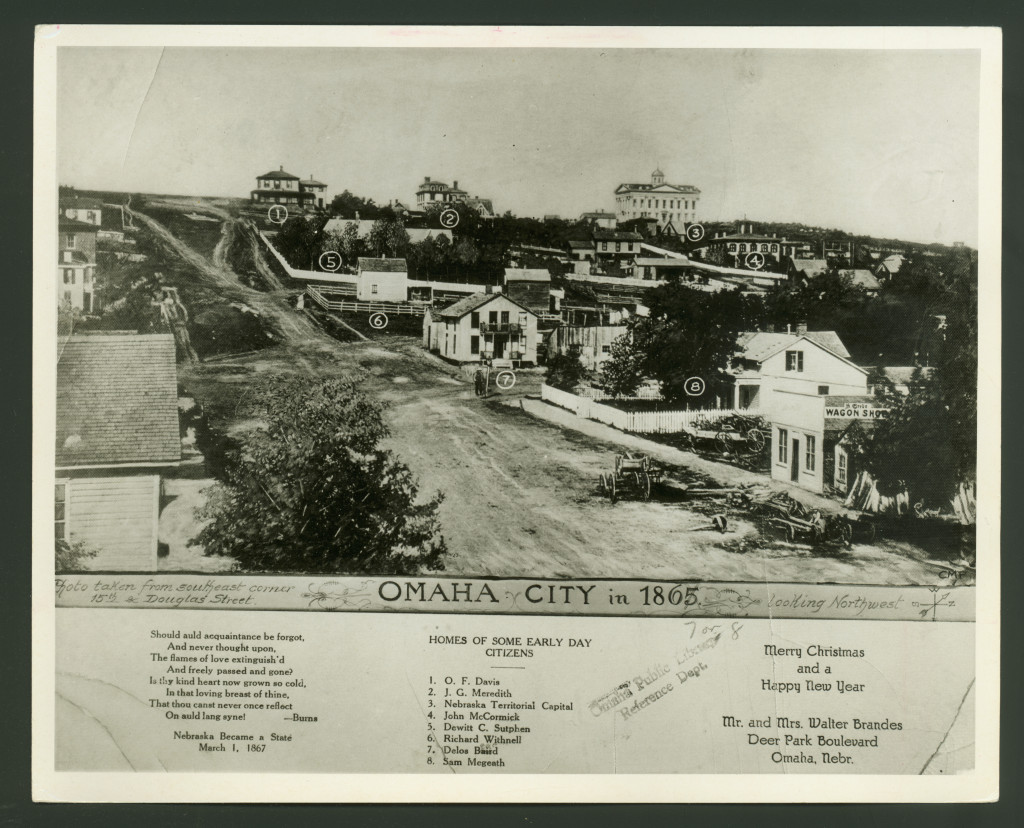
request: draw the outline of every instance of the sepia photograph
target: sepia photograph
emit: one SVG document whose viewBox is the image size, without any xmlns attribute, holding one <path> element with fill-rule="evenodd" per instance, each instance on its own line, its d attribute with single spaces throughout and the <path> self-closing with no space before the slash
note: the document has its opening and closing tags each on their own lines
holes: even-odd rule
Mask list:
<svg viewBox="0 0 1024 828">
<path fill-rule="evenodd" d="M 208 572 L 635 578 L 894 584 L 973 582 L 977 421 L 979 52 L 745 49 L 74 49 L 58 54 L 58 330 L 55 525 L 57 571 Z"/>
<path fill-rule="evenodd" d="M 86 801 L 954 801 L 997 796 L 999 507 L 999 412 L 999 32 L 991 29 L 561 29 L 89 26 L 37 30 L 35 350 L 36 797 Z"/>
</svg>

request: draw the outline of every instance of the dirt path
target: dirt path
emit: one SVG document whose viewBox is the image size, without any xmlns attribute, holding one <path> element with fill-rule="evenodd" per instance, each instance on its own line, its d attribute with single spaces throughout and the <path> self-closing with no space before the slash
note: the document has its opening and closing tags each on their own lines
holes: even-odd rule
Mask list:
<svg viewBox="0 0 1024 828">
<path fill-rule="evenodd" d="M 220 259 L 220 265 L 215 261 L 210 261 L 172 233 L 162 224 L 144 213 L 126 207 L 126 212 L 154 233 L 163 244 L 213 283 L 227 298 L 246 304 L 271 321 L 272 325 L 288 344 L 295 346 L 337 344 L 309 316 L 292 308 L 283 292 L 265 293 L 244 285 L 226 263 L 226 248 L 218 242 L 219 255 L 215 249 L 214 259 Z"/>
</svg>

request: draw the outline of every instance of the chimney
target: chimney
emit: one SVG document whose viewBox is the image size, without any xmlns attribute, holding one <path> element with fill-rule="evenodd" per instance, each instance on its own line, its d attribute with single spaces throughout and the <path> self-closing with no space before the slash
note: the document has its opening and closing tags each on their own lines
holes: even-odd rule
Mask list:
<svg viewBox="0 0 1024 828">
<path fill-rule="evenodd" d="M 355 220 L 358 221 L 359 221 L 360 217 L 359 211 L 355 211 Z"/>
<path fill-rule="evenodd" d="M 792 334 L 792 328 L 791 324 L 787 323 L 787 334 Z"/>
<path fill-rule="evenodd" d="M 429 183 L 431 180 L 432 179 L 428 176 L 426 176 L 424 180 L 424 183 Z"/>
<path fill-rule="evenodd" d="M 455 180 L 453 182 L 453 189 L 458 189 L 458 182 L 459 181 Z"/>
<path fill-rule="evenodd" d="M 797 325 L 796 333 L 799 335 L 803 335 L 807 334 L 808 330 L 808 326 L 806 321 L 799 321 Z"/>
<path fill-rule="evenodd" d="M 279 165 L 279 171 L 283 172 L 283 165 Z"/>
</svg>

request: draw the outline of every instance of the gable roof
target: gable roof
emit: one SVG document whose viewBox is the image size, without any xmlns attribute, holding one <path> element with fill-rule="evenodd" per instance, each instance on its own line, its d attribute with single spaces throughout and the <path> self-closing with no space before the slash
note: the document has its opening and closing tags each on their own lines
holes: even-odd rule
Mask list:
<svg viewBox="0 0 1024 828">
<path fill-rule="evenodd" d="M 104 206 L 103 202 L 97 199 L 83 196 L 72 196 L 64 195 L 59 197 L 59 207 L 62 209 L 94 209 L 101 210 Z"/>
<path fill-rule="evenodd" d="M 404 273 L 408 273 L 408 268 L 405 258 L 386 258 L 358 257 L 358 271 Z"/>
<path fill-rule="evenodd" d="M 631 231 L 621 231 L 606 229 L 595 229 L 592 234 L 594 241 L 642 241 L 643 237 L 638 233 Z"/>
<path fill-rule="evenodd" d="M 759 362 L 794 344 L 802 339 L 806 339 L 840 357 L 848 360 L 850 355 L 836 332 L 832 331 L 809 331 L 803 334 L 793 333 L 776 333 L 757 331 L 753 332 L 741 332 L 738 337 L 737 344 L 744 358 Z"/>
<path fill-rule="evenodd" d="M 594 242 L 591 240 L 577 240 L 573 239 L 568 242 L 570 249 L 594 249 Z"/>
<path fill-rule="evenodd" d="M 529 269 L 505 268 L 505 282 L 513 281 L 542 282 L 551 282 L 551 277 L 550 272 L 546 269 Z"/>
<path fill-rule="evenodd" d="M 820 275 L 828 270 L 828 262 L 824 259 L 792 259 L 794 269 L 805 274 L 806 276 L 811 277 Z"/>
<path fill-rule="evenodd" d="M 58 228 L 60 231 L 87 232 L 97 233 L 99 229 L 98 225 L 69 218 L 61 214 L 58 221 Z"/>
<path fill-rule="evenodd" d="M 130 335 L 118 334 L 73 335 L 67 340 L 57 364 L 56 437 L 56 458 L 58 467 L 152 463 L 156 465 L 180 461 L 180 444 L 174 338 L 169 334 Z"/>
<path fill-rule="evenodd" d="M 501 293 L 475 293 L 461 300 L 440 311 L 439 316 L 445 318 L 461 318 L 483 306 L 492 300 L 499 298 L 503 298 L 535 316 L 536 314 L 526 306 L 505 294 Z"/>
<path fill-rule="evenodd" d="M 858 286 L 870 291 L 872 290 L 876 291 L 880 289 L 880 284 L 875 276 L 870 270 L 864 269 L 855 269 L 851 270 L 844 270 L 840 271 L 841 275 L 849 275 L 852 279 L 854 285 Z"/>
</svg>

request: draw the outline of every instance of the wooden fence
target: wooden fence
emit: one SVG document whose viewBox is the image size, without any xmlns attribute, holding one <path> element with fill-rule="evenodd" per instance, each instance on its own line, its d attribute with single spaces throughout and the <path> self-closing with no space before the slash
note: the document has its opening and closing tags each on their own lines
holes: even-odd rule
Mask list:
<svg viewBox="0 0 1024 828">
<path fill-rule="evenodd" d="M 318 305 L 325 310 L 332 311 L 344 311 L 366 313 L 373 313 L 380 312 L 386 314 L 423 316 L 427 306 L 414 304 L 383 302 L 371 302 L 355 301 L 344 297 L 351 297 L 354 293 L 334 288 L 324 288 L 313 285 L 307 285 L 306 294 Z"/>
<path fill-rule="evenodd" d="M 574 412 L 577 416 L 606 424 L 621 430 L 636 433 L 677 433 L 699 420 L 713 420 L 736 414 L 756 417 L 758 410 L 714 409 L 628 412 L 570 393 L 542 384 L 541 395 L 543 400 Z"/>
</svg>

